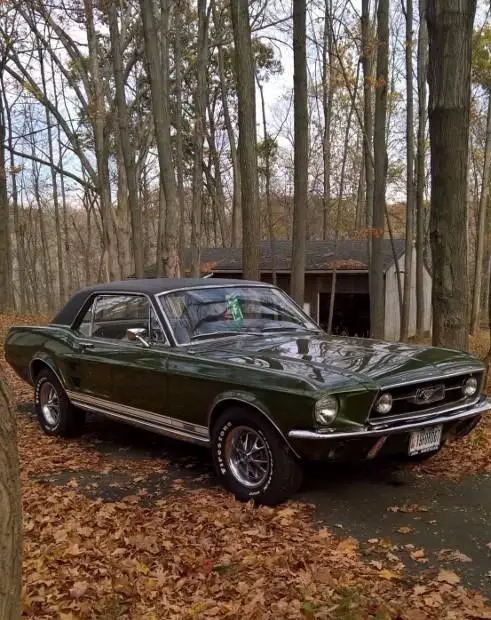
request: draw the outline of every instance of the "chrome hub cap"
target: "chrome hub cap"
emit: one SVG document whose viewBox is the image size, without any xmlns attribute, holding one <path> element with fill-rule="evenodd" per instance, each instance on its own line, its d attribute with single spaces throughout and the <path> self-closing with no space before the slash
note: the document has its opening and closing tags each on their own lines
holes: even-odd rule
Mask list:
<svg viewBox="0 0 491 620">
<path fill-rule="evenodd" d="M 270 452 L 265 441 L 257 431 L 247 426 L 239 426 L 232 429 L 226 437 L 224 449 L 226 462 L 230 471 L 237 481 L 244 486 L 250 488 L 256 488 L 262 486 L 267 479 L 271 469 L 271 461 Z"/>
<path fill-rule="evenodd" d="M 50 426 L 54 427 L 60 422 L 60 405 L 57 391 L 52 384 L 46 381 L 41 387 L 39 395 L 39 402 L 42 414 L 46 422 Z"/>
</svg>

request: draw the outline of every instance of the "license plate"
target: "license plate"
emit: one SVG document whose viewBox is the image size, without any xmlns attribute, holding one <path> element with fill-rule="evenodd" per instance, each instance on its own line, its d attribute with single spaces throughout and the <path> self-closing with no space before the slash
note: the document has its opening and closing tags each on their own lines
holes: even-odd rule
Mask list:
<svg viewBox="0 0 491 620">
<path fill-rule="evenodd" d="M 417 431 L 411 433 L 410 438 L 408 454 L 410 455 L 415 455 L 433 451 L 438 449 L 440 447 L 443 427 L 442 424 Z"/>
</svg>

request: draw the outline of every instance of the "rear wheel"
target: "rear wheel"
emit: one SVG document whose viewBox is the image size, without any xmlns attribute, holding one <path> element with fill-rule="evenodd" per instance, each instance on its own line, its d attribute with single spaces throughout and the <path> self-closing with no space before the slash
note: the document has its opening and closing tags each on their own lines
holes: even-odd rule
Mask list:
<svg viewBox="0 0 491 620">
<path fill-rule="evenodd" d="M 49 435 L 69 437 L 78 435 L 82 433 L 85 425 L 85 412 L 75 408 L 70 402 L 63 388 L 55 374 L 47 368 L 39 372 L 35 380 L 35 407 L 37 416 L 41 427 L 45 433 Z"/>
<path fill-rule="evenodd" d="M 276 505 L 287 499 L 297 491 L 302 481 L 302 468 L 300 463 L 279 434 L 267 421 L 245 408 L 233 407 L 221 414 L 214 425 L 212 432 L 212 448 L 215 467 L 223 485 L 234 493 L 235 497 L 241 501 L 252 500 L 259 504 Z"/>
</svg>

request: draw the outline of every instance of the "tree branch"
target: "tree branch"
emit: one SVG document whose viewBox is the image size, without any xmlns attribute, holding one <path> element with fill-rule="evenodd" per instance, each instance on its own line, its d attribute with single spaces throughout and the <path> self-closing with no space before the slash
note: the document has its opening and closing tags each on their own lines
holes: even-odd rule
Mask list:
<svg viewBox="0 0 491 620">
<path fill-rule="evenodd" d="M 57 173 L 65 176 L 70 178 L 74 180 L 85 188 L 95 191 L 95 189 L 93 185 L 87 181 L 81 178 L 75 174 L 63 169 L 55 164 L 51 164 L 51 163 L 36 156 L 26 153 L 18 151 L 15 149 L 10 149 L 8 145 L 5 145 L 5 148 L 14 155 L 22 158 L 27 159 L 46 166 L 53 168 Z"/>
</svg>

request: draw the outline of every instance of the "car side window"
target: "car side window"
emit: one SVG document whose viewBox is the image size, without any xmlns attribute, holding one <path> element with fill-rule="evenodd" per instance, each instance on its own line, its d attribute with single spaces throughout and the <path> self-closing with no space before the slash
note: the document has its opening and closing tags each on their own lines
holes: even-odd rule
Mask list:
<svg viewBox="0 0 491 620">
<path fill-rule="evenodd" d="M 93 313 L 93 318 L 92 337 L 96 337 L 115 340 L 127 340 L 127 330 L 131 328 L 145 329 L 148 336 L 150 330 L 149 319 L 149 303 L 147 298 L 142 296 L 118 295 L 101 295 L 96 298 Z"/>
<path fill-rule="evenodd" d="M 92 300 L 88 308 L 82 318 L 78 326 L 77 330 L 82 336 L 87 337 L 91 337 L 92 333 L 93 312 L 95 300 Z"/>
</svg>

